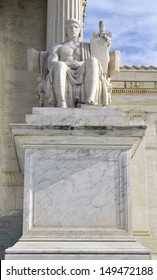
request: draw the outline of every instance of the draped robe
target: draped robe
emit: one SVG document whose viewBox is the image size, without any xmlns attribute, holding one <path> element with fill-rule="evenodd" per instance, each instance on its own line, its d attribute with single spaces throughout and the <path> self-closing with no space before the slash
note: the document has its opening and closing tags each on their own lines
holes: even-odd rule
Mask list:
<svg viewBox="0 0 157 280">
<path fill-rule="evenodd" d="M 90 49 L 90 45 L 91 44 L 82 42 L 80 44 L 81 56 L 83 63 L 78 69 L 74 70 L 70 69 L 67 65 L 66 76 L 66 96 L 65 96 L 67 107 L 75 107 L 76 102 L 76 98 L 81 103 L 86 103 L 88 98 L 86 94 L 85 87 L 85 78 L 86 72 L 87 62 L 91 57 Z M 101 64 L 97 59 L 98 69 L 97 73 L 98 77 L 98 81 L 99 81 L 96 87 L 96 90 L 93 102 L 97 104 L 102 104 L 102 106 L 106 106 L 106 105 L 110 104 L 110 88 L 111 84 L 107 81 L 105 76 L 103 75 L 103 71 L 101 65 Z M 53 64 L 51 68 L 50 67 L 49 72 L 46 78 L 45 89 L 47 99 L 47 103 L 51 106 L 55 107 L 59 107 L 57 103 L 58 97 L 56 96 L 55 89 L 54 81 L 55 69 L 55 64 Z M 59 58 L 58 56 L 58 60 L 59 62 Z"/>
</svg>

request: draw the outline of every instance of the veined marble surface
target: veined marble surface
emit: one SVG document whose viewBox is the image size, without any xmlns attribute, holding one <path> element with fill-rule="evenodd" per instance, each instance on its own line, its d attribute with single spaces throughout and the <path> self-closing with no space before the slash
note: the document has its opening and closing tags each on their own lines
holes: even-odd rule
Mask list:
<svg viewBox="0 0 157 280">
<path fill-rule="evenodd" d="M 34 259 L 36 254 L 36 259 L 70 259 L 73 253 L 75 259 L 150 259 L 150 251 L 141 246 L 133 239 L 130 207 L 131 203 L 130 186 L 130 169 L 131 157 L 135 156 L 144 134 L 146 126 L 129 126 L 120 121 L 123 116 L 120 111 L 113 112 L 108 112 L 100 108 L 94 108 L 74 110 L 70 120 L 71 110 L 61 109 L 57 110 L 44 108 L 34 109 L 38 123 L 33 119 L 34 115 L 28 119 L 26 124 L 13 124 L 12 128 L 20 166 L 24 173 L 24 218 L 22 239 L 12 248 L 7 250 L 6 259 Z M 108 118 L 113 117 L 112 125 L 99 121 L 103 117 Z M 96 124 L 90 117 L 90 113 L 95 118 Z M 114 118 L 117 118 L 117 125 L 114 124 Z M 51 119 L 51 123 L 47 119 L 48 115 Z M 63 123 L 58 120 L 61 116 Z M 82 116 L 78 115 L 82 112 Z"/>
<path fill-rule="evenodd" d="M 119 229 L 128 230 L 127 206 L 128 202 L 129 183 L 128 172 L 129 164 L 127 151 L 119 150 L 104 150 L 103 148 L 74 146 L 75 147 L 63 146 L 57 146 L 49 148 L 30 148 L 26 149 L 25 158 L 25 197 L 24 220 L 27 221 L 26 231 L 36 231 L 38 227 L 43 229 L 43 235 L 47 230 L 48 226 L 50 231 L 49 234 L 55 238 L 90 238 L 91 236 L 97 238 L 105 236 L 105 227 L 114 230 Z"/>
<path fill-rule="evenodd" d="M 130 242 L 123 240 L 123 242 L 115 242 L 117 241 L 111 242 L 39 242 L 41 241 L 31 242 L 21 241 L 17 243 L 13 248 L 8 248 L 7 250 L 6 259 L 22 260 L 26 259 L 30 260 L 33 259 L 40 260 L 44 259 L 57 260 L 72 260 L 70 259 L 79 260 L 124 260 L 150 260 L 150 250 L 146 249 L 139 243 L 135 241 Z"/>
<path fill-rule="evenodd" d="M 105 125 L 120 125 L 120 126 L 129 124 L 129 118 L 118 109 L 114 109 L 114 110 L 106 108 L 102 108 L 101 106 L 87 105 L 82 105 L 82 107 L 80 108 L 66 108 L 66 110 L 63 108 L 33 108 L 33 114 L 31 115 L 26 115 L 26 123 L 28 124 L 41 125 L 72 125 L 79 126 L 88 125 L 86 126 L 93 125 L 98 125 L 96 126 Z"/>
</svg>

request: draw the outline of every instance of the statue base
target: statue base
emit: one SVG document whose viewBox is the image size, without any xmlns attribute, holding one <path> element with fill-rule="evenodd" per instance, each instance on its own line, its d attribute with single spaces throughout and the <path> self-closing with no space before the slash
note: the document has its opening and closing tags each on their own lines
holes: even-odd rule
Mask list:
<svg viewBox="0 0 157 280">
<path fill-rule="evenodd" d="M 144 135 L 146 126 L 130 126 L 127 117 L 123 116 L 119 110 L 112 110 L 94 107 L 73 109 L 47 108 L 33 108 L 33 115 L 26 115 L 26 124 L 15 124 L 11 126 L 14 137 L 20 169 L 24 174 L 24 203 L 23 236 L 13 247 L 6 250 L 6 259 L 139 259 L 150 259 L 150 251 L 137 242 L 132 236 L 130 167 L 132 158 L 136 152 Z"/>
<path fill-rule="evenodd" d="M 58 242 L 32 241 L 31 242 L 27 241 L 20 241 L 13 247 L 7 250 L 6 256 L 5 260 L 146 260 L 150 259 L 150 251 L 134 240 L 127 241 L 125 240 L 115 241 L 114 239 L 111 241 L 105 241 L 71 242 Z"/>
</svg>

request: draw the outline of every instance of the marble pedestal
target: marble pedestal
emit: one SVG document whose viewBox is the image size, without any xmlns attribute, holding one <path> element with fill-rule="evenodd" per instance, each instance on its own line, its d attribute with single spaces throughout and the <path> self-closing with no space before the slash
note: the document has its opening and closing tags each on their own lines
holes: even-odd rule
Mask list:
<svg viewBox="0 0 157 280">
<path fill-rule="evenodd" d="M 23 236 L 13 247 L 6 250 L 6 259 L 150 259 L 150 251 L 137 242 L 132 236 L 131 221 L 131 202 L 130 171 L 131 159 L 138 148 L 146 127 L 142 126 L 129 126 L 127 118 L 118 110 L 110 110 L 91 106 L 77 109 L 43 108 L 34 108 L 32 115 L 26 116 L 26 124 L 15 124 L 11 126 L 14 137 L 20 170 L 24 173 L 24 203 Z"/>
</svg>

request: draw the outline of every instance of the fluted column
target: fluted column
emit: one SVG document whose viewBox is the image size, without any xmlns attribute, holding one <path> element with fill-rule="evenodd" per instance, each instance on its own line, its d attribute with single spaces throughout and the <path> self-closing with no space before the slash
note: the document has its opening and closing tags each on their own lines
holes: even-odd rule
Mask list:
<svg viewBox="0 0 157 280">
<path fill-rule="evenodd" d="M 72 18 L 74 18 L 78 20 L 82 23 L 83 23 L 84 12 L 84 8 L 86 3 L 86 0 L 48 0 L 48 4 L 47 10 L 48 8 L 47 15 L 47 48 L 52 45 L 52 44 L 61 42 L 65 40 L 65 20 Z"/>
</svg>

